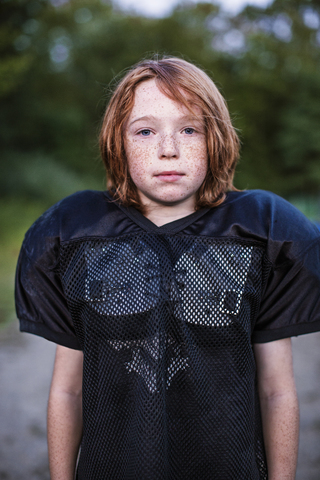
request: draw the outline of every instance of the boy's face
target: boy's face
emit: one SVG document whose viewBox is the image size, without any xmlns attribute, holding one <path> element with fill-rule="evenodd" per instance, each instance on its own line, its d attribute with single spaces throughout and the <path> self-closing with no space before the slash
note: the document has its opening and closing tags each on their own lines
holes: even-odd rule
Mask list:
<svg viewBox="0 0 320 480">
<path fill-rule="evenodd" d="M 181 205 L 194 212 L 196 193 L 204 181 L 208 166 L 208 160 L 205 129 L 200 110 L 197 106 L 193 108 L 200 117 L 196 118 L 181 104 L 172 100 L 162 93 L 157 86 L 154 79 L 142 82 L 136 89 L 133 108 L 124 129 L 124 144 L 130 175 L 137 188 L 141 201 L 148 208 Z"/>
</svg>

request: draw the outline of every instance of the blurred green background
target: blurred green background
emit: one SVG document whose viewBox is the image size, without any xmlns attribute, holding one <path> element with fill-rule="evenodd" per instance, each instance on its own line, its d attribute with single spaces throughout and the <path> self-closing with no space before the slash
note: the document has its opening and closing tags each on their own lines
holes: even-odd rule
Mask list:
<svg viewBox="0 0 320 480">
<path fill-rule="evenodd" d="M 61 198 L 78 190 L 89 188 L 105 189 L 105 177 L 98 151 L 97 138 L 102 114 L 113 84 L 112 79 L 140 59 L 154 53 L 182 56 L 204 68 L 217 84 L 225 97 L 242 141 L 241 161 L 238 166 L 235 183 L 238 188 L 261 188 L 273 191 L 289 199 L 316 222 L 320 220 L 320 0 L 275 0 L 268 8 L 246 7 L 238 14 L 227 13 L 214 3 L 182 3 L 166 18 L 150 18 L 124 12 L 107 0 L 1 0 L 0 8 L 0 229 L 0 325 L 14 319 L 13 300 L 13 284 L 15 264 L 24 233 L 34 220 L 49 206 Z"/>
</svg>

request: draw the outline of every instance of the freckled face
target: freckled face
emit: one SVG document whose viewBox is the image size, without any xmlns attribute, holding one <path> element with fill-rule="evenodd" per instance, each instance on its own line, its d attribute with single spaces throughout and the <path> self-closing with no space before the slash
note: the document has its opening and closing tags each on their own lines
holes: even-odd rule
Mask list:
<svg viewBox="0 0 320 480">
<path fill-rule="evenodd" d="M 134 105 L 124 129 L 124 144 L 130 175 L 138 190 L 141 201 L 145 206 L 149 207 L 165 205 L 170 206 L 185 204 L 190 206 L 190 210 L 194 212 L 196 193 L 204 181 L 208 166 L 208 159 L 204 124 L 202 120 L 193 116 L 185 106 L 172 100 L 162 93 L 157 86 L 153 78 L 141 83 L 136 89 L 134 99 Z M 196 107 L 195 112 L 201 114 L 200 108 Z"/>
</svg>

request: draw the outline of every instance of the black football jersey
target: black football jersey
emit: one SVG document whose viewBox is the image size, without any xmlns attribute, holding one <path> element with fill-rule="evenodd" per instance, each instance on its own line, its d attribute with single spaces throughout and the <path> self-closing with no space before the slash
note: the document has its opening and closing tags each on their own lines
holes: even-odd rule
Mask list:
<svg viewBox="0 0 320 480">
<path fill-rule="evenodd" d="M 318 229 L 290 204 L 273 194 L 260 191 L 230 192 L 222 205 L 211 209 L 203 209 L 179 220 L 158 227 L 136 210 L 118 205 L 107 192 L 84 191 L 64 199 L 41 216 L 26 234 L 19 260 L 16 279 L 16 305 L 22 331 L 34 333 L 62 345 L 84 351 L 83 394 L 83 435 L 77 473 L 78 480 L 266 480 L 267 472 L 261 424 L 253 343 L 267 342 L 320 329 L 320 237 Z"/>
</svg>

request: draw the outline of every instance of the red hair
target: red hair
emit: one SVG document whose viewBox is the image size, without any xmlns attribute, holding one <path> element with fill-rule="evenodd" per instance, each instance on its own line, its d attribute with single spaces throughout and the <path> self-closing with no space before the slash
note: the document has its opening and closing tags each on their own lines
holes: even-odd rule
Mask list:
<svg viewBox="0 0 320 480">
<path fill-rule="evenodd" d="M 222 203 L 228 190 L 235 190 L 233 183 L 234 172 L 239 155 L 239 140 L 231 121 L 226 102 L 213 82 L 204 71 L 192 64 L 179 58 L 171 57 L 164 57 L 160 59 L 143 60 L 131 68 L 118 84 L 112 96 L 105 113 L 100 135 L 100 151 L 107 172 L 108 186 L 112 191 L 114 199 L 126 206 L 135 206 L 140 212 L 144 210 L 139 198 L 138 192 L 130 176 L 128 168 L 124 146 L 123 129 L 133 107 L 135 89 L 141 82 L 154 79 L 159 89 L 171 99 L 181 103 L 193 113 L 192 107 L 197 105 L 201 110 L 205 126 L 208 156 L 208 171 L 206 177 L 197 194 L 196 201 L 196 209 L 206 206 L 211 207 L 216 206 Z"/>
</svg>

